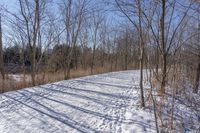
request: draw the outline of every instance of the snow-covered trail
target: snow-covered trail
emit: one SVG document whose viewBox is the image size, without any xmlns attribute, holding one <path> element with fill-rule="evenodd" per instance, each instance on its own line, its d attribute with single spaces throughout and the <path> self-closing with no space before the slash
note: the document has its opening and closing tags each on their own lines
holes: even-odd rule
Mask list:
<svg viewBox="0 0 200 133">
<path fill-rule="evenodd" d="M 87 133 L 94 132 L 116 133 L 127 132 L 155 132 L 155 128 L 153 124 L 153 116 L 151 112 L 148 114 L 139 109 L 136 105 L 138 101 L 139 91 L 137 88 L 139 80 L 139 71 L 122 71 L 120 72 L 116 72 L 78 78 L 66 81 L 62 81 L 51 84 L 44 85 L 12 92 L 5 93 L 0 95 L 0 132 L 3 133 L 45 133 L 50 132 L 59 133 L 70 132 L 68 133 L 79 132 Z"/>
</svg>

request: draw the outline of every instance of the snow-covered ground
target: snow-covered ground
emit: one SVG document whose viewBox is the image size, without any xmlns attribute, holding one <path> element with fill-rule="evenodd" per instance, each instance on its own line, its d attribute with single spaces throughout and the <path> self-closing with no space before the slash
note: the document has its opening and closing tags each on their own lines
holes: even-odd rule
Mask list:
<svg viewBox="0 0 200 133">
<path fill-rule="evenodd" d="M 8 77 L 14 81 L 17 82 L 21 82 L 25 79 L 24 78 L 26 79 L 24 80 L 30 82 L 31 80 L 31 76 L 30 75 L 26 75 L 25 74 L 25 78 L 24 76 L 23 74 L 8 74 Z"/>
<path fill-rule="evenodd" d="M 139 106 L 139 71 L 123 71 L 119 72 L 116 72 L 90 76 L 64 81 L 54 83 L 20 90 L 13 92 L 8 92 L 0 95 L 0 133 L 49 133 L 62 133 L 66 132 L 73 133 L 79 132 L 88 133 L 92 132 L 115 133 L 137 133 L 146 132 L 150 133 L 156 132 L 154 115 L 153 114 L 153 110 L 149 108 L 141 109 Z"/>
</svg>

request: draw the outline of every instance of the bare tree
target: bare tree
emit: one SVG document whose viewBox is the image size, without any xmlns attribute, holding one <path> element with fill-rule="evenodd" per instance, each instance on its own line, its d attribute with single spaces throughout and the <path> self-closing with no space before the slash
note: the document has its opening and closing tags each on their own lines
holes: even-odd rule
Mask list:
<svg viewBox="0 0 200 133">
<path fill-rule="evenodd" d="M 70 50 L 67 57 L 63 57 L 65 58 L 64 66 L 64 77 L 65 79 L 69 79 L 70 77 L 70 71 L 71 69 L 70 64 L 71 66 L 73 56 L 80 32 L 84 16 L 86 12 L 86 7 L 88 3 L 88 1 L 86 0 L 81 1 L 81 0 L 76 1 L 70 0 L 66 1 L 65 0 L 61 6 L 61 8 L 63 12 L 63 17 L 65 26 L 66 34 L 66 45 L 70 47 Z"/>
<path fill-rule="evenodd" d="M 142 12 L 141 1 L 139 0 L 137 0 L 135 4 L 136 4 L 136 6 L 132 6 L 135 5 L 128 2 L 126 2 L 119 0 L 115 0 L 116 3 L 120 10 L 128 19 L 138 31 L 139 35 L 139 39 L 140 53 L 140 85 L 141 107 L 145 107 L 144 96 L 143 91 L 144 93 L 143 86 L 143 69 L 144 53 L 144 45 L 142 24 Z M 134 15 L 135 17 L 135 12 L 138 18 L 136 20 L 131 18 L 131 14 L 132 16 L 133 14 L 130 13 L 134 13 Z M 129 10 L 130 6 L 132 7 L 130 8 L 134 10 Z M 127 9 L 124 9 L 125 8 Z"/>
<path fill-rule="evenodd" d="M 96 12 L 98 11 L 94 12 L 92 16 L 91 15 L 92 19 L 91 26 L 91 31 L 92 35 L 91 36 L 93 44 L 92 49 L 92 58 L 90 66 L 91 70 L 91 74 L 93 74 L 93 69 L 95 61 L 95 55 L 97 46 L 99 41 L 98 36 L 99 38 L 99 29 L 103 20 L 103 18 L 104 17 L 100 16 L 100 12 Z"/>
<path fill-rule="evenodd" d="M 162 70 L 161 68 L 162 72 L 161 87 L 161 94 L 164 94 L 165 92 L 165 87 L 167 72 L 167 55 L 166 50 L 165 35 L 165 23 L 166 7 L 166 0 L 162 0 L 162 9 L 160 21 L 160 29 L 161 35 L 160 33 L 161 37 L 160 36 L 161 40 L 160 42 L 161 47 L 160 45 L 161 48 L 162 62 L 163 60 L 162 65 Z"/>
<path fill-rule="evenodd" d="M 168 58 L 172 53 L 177 51 L 177 49 L 180 49 L 183 44 L 184 43 L 177 43 L 179 38 L 178 39 L 179 34 L 178 33 L 182 30 L 181 28 L 185 26 L 185 19 L 187 15 L 192 4 L 192 2 L 189 2 L 187 7 L 184 7 L 181 11 L 177 11 L 180 6 L 177 6 L 177 1 L 169 2 L 171 1 L 165 0 L 161 0 L 163 1 L 156 2 L 154 3 L 155 8 L 153 8 L 152 13 L 150 16 L 149 13 L 144 10 L 142 10 L 142 14 L 147 18 L 147 24 L 148 22 L 152 33 L 153 34 L 151 34 L 156 44 L 156 52 L 157 56 L 160 55 L 162 63 L 160 64 L 161 68 L 161 74 L 160 79 L 158 75 L 157 74 L 158 79 L 160 82 L 161 86 L 159 91 L 160 95 L 164 95 L 167 79 L 167 77 L 170 67 L 167 66 L 170 65 L 168 61 Z M 178 16 L 179 19 L 176 21 L 174 16 Z M 159 59 L 159 57 L 157 57 L 157 62 Z M 172 49 L 176 49 L 175 51 Z"/>
<path fill-rule="evenodd" d="M 140 0 L 136 1 L 138 2 L 138 12 L 139 28 L 139 35 L 140 51 L 140 85 L 141 101 L 141 106 L 144 107 L 145 105 L 144 101 L 143 86 L 143 69 L 144 53 L 144 42 L 143 38 L 142 25 L 142 13 L 141 4 Z"/>
<path fill-rule="evenodd" d="M 37 43 L 38 33 L 40 26 L 40 1 L 38 0 L 34 0 L 34 9 L 33 13 L 34 15 L 32 17 L 31 8 L 31 3 L 27 0 L 19 0 L 20 6 L 20 8 L 21 14 L 25 23 L 27 37 L 28 39 L 28 46 L 31 47 L 31 70 L 32 84 L 34 85 L 36 84 L 35 80 L 36 72 L 36 47 Z"/>
<path fill-rule="evenodd" d="M 196 72 L 196 78 L 194 83 L 193 90 L 194 93 L 198 93 L 199 84 L 200 74 L 200 50 L 198 47 L 198 55 L 197 53 L 198 57 L 198 64 Z M 197 41 L 199 44 L 200 40 L 200 17 L 199 19 L 200 12 L 200 8 L 199 5 L 197 11 L 198 15 L 198 19 L 197 17 L 198 21 L 197 19 L 198 23 L 198 28 L 197 31 L 198 29 L 197 33 L 198 31 L 197 36 Z M 199 4 L 199 2 L 196 3 Z"/>
<path fill-rule="evenodd" d="M 36 68 L 36 43 L 40 26 L 40 15 L 39 4 L 39 0 L 35 0 L 35 14 L 34 18 L 33 31 L 33 40 L 32 55 L 32 75 L 31 73 L 32 80 L 32 84 L 35 85 Z"/>
<path fill-rule="evenodd" d="M 4 90 L 4 82 L 5 78 L 4 67 L 3 54 L 3 48 L 2 35 L 2 27 L 1 16 L 1 12 L 0 15 L 0 71 L 2 76 L 3 82 L 2 90 L 0 91 L 4 92 L 3 88 Z"/>
</svg>

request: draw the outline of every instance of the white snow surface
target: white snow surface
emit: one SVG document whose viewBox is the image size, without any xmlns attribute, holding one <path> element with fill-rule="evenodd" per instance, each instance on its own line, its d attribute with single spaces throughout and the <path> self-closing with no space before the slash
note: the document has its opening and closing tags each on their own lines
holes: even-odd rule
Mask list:
<svg viewBox="0 0 200 133">
<path fill-rule="evenodd" d="M 145 132 L 152 133 L 156 132 L 153 110 L 148 108 L 142 109 L 139 106 L 140 91 L 138 87 L 139 83 L 139 71 L 135 70 L 129 71 L 122 71 L 84 77 L 39 86 L 6 93 L 0 94 L 0 133 L 68 133 L 75 133 L 79 132 L 86 133 L 91 133 L 95 132 L 104 133 L 141 133 Z"/>
<path fill-rule="evenodd" d="M 45 133 L 49 132 L 60 133 L 67 132 L 71 133 L 80 132 L 88 133 L 93 132 L 103 132 L 107 133 L 114 132 L 112 133 L 121 132 L 155 132 L 154 119 L 153 115 L 140 109 L 136 104 L 137 104 L 139 96 L 139 90 L 134 87 L 138 85 L 139 77 L 139 71 L 122 71 L 120 72 L 116 72 L 85 77 L 44 85 L 6 93 L 0 95 L 0 132 L 3 133 Z"/>
</svg>

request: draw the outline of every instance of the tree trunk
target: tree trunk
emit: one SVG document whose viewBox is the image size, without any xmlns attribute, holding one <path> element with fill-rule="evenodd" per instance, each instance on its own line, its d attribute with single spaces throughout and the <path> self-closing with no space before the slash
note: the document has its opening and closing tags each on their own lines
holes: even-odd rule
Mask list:
<svg viewBox="0 0 200 133">
<path fill-rule="evenodd" d="M 65 68 L 64 72 L 65 76 L 64 79 L 66 80 L 70 79 L 71 74 L 70 76 L 71 68 L 72 56 L 74 52 L 74 49 L 75 45 L 74 47 L 75 43 L 72 48 L 71 47 L 70 52 L 68 58 L 67 64 L 67 68 Z"/>
<path fill-rule="evenodd" d="M 103 69 L 104 65 L 104 60 L 105 56 L 104 58 L 104 52 L 102 52 L 102 57 L 101 66 Z"/>
<path fill-rule="evenodd" d="M 75 47 L 74 54 L 74 60 L 75 68 L 77 71 L 78 67 L 78 49 L 79 48 Z"/>
<path fill-rule="evenodd" d="M 166 81 L 167 69 L 167 58 L 165 53 L 162 57 L 163 63 L 162 69 L 162 73 L 161 86 L 160 94 L 163 95 L 165 92 Z"/>
<path fill-rule="evenodd" d="M 196 72 L 196 77 L 195 82 L 193 88 L 193 93 L 198 93 L 199 82 L 200 74 L 200 52 L 199 50 L 198 61 L 198 66 Z M 198 25 L 198 43 L 200 39 L 200 22 Z M 199 21 L 199 13 L 198 15 L 198 23 Z M 198 10 L 199 12 L 199 7 Z"/>
<path fill-rule="evenodd" d="M 156 75 L 158 76 L 159 62 L 159 50 L 158 46 L 156 46 L 156 50 L 155 54 L 156 58 L 155 57 L 156 65 Z"/>
<path fill-rule="evenodd" d="M 69 79 L 71 75 L 70 76 L 71 67 L 70 69 L 71 59 L 68 63 L 67 72 L 67 76 L 66 74 L 65 80 Z"/>
<path fill-rule="evenodd" d="M 200 57 L 199 55 L 199 59 L 198 66 L 196 72 L 196 77 L 193 89 L 193 93 L 198 93 L 199 82 L 200 74 Z"/>
<path fill-rule="evenodd" d="M 126 36 L 125 49 L 125 70 L 127 70 L 128 66 L 128 34 L 126 30 Z"/>
<path fill-rule="evenodd" d="M 115 57 L 115 70 L 117 70 L 118 64 L 118 57 L 116 52 Z"/>
<path fill-rule="evenodd" d="M 5 78 L 4 67 L 3 54 L 3 47 L 2 36 L 2 32 L 1 19 L 1 13 L 0 16 L 0 70 L 2 77 L 3 82 L 2 85 L 2 90 L 0 91 L 4 92 L 4 84 Z"/>
<path fill-rule="evenodd" d="M 144 97 L 143 90 L 143 67 L 144 53 L 144 43 L 143 38 L 142 27 L 142 23 L 141 18 L 142 20 L 141 16 L 142 18 L 141 13 L 141 5 L 140 0 L 138 0 L 138 2 L 139 8 L 138 6 L 139 14 L 139 34 L 140 48 L 140 89 L 141 103 L 141 107 L 145 107 Z"/>
<path fill-rule="evenodd" d="M 36 48 L 33 48 L 32 53 L 32 58 L 31 71 L 32 69 L 31 75 L 32 81 L 32 85 L 35 86 L 35 72 L 36 74 L 35 69 L 35 50 L 34 49 Z M 33 47 L 34 47 L 34 46 L 33 45 Z"/>
<path fill-rule="evenodd" d="M 164 95 L 165 91 L 166 80 L 167 72 L 166 73 L 167 69 L 166 71 L 167 67 L 166 69 L 167 65 L 167 55 L 166 51 L 165 36 L 165 17 L 166 1 L 164 0 L 162 0 L 162 14 L 160 22 L 161 39 L 161 48 L 162 62 L 163 60 L 162 65 L 162 73 L 161 82 L 160 95 Z"/>
<path fill-rule="evenodd" d="M 144 107 L 145 105 L 144 100 L 143 87 L 143 62 L 144 54 L 144 50 L 142 47 L 140 53 L 141 51 L 140 55 L 141 53 L 140 57 L 141 55 L 140 60 L 140 89 L 141 103 L 141 107 Z"/>
<path fill-rule="evenodd" d="M 93 74 L 93 70 L 95 57 L 96 48 L 96 44 L 94 44 L 93 49 L 92 57 L 91 68 L 91 74 Z"/>
<path fill-rule="evenodd" d="M 35 14 L 34 25 L 33 29 L 34 27 L 33 36 L 33 40 L 32 55 L 32 62 L 31 67 L 32 65 L 32 71 L 31 75 L 32 79 L 32 84 L 34 87 L 36 83 L 35 83 L 36 67 L 36 45 L 37 37 L 39 26 L 39 0 L 35 0 Z"/>
<path fill-rule="evenodd" d="M 26 78 L 25 72 L 26 74 L 25 60 L 25 51 L 24 53 L 25 49 L 25 46 L 23 45 L 25 45 L 23 37 L 20 35 L 22 43 L 22 49 L 21 58 L 23 73 L 23 85 L 26 85 L 26 81 L 25 76 Z"/>
<path fill-rule="evenodd" d="M 152 99 L 153 105 L 153 109 L 155 122 L 156 128 L 157 133 L 159 133 L 158 121 L 157 110 L 156 102 L 156 98 L 154 98 L 153 93 L 152 77 L 152 69 L 150 65 L 150 61 L 148 56 L 148 62 L 149 74 L 150 88 L 150 95 Z"/>
<path fill-rule="evenodd" d="M 67 67 L 68 65 L 66 63 L 66 59 L 64 62 L 63 68 L 64 66 L 63 70 L 64 68 L 64 80 L 67 80 Z"/>
</svg>

